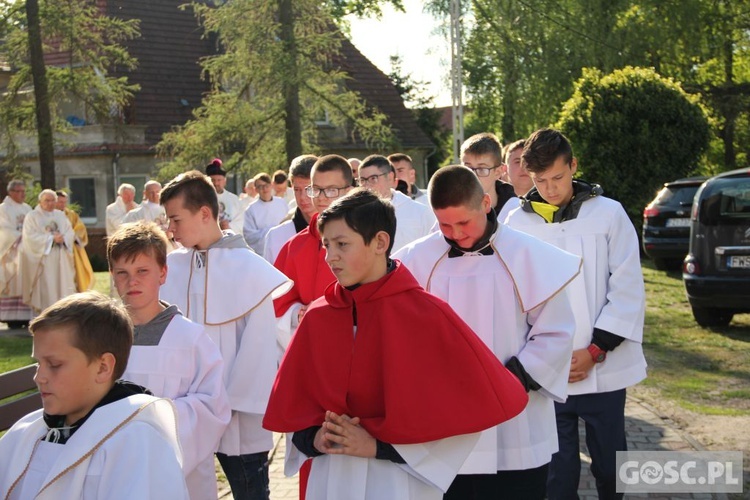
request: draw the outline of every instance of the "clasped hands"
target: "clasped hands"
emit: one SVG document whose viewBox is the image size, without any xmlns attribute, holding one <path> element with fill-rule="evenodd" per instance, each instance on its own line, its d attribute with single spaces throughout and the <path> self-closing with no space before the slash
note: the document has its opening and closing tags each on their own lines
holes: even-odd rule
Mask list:
<svg viewBox="0 0 750 500">
<path fill-rule="evenodd" d="M 376 439 L 367 432 L 364 428 L 359 425 L 359 417 L 350 417 L 346 415 L 339 415 L 331 411 L 327 411 L 322 426 L 316 433 L 313 446 L 320 452 L 326 454 L 337 454 L 354 456 L 366 458 L 375 458 L 377 450 Z"/>
</svg>

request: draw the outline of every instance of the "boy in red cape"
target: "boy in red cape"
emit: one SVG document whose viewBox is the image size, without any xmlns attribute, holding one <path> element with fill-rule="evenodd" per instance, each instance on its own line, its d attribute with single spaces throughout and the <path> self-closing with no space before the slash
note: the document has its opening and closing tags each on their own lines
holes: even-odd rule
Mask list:
<svg viewBox="0 0 750 500">
<path fill-rule="evenodd" d="M 425 292 L 402 264 L 389 258 L 396 226 L 394 207 L 371 192 L 357 189 L 334 203 L 317 219 L 327 253 L 326 260 L 337 280 L 309 307 L 282 360 L 263 422 L 265 429 L 293 434 L 287 450 L 285 474 L 294 475 L 305 458 L 314 457 L 306 493 L 306 499 L 441 499 L 478 438 L 478 432 L 519 415 L 527 403 L 527 395 L 516 377 L 509 373 L 484 344 L 445 302 Z"/>
</svg>

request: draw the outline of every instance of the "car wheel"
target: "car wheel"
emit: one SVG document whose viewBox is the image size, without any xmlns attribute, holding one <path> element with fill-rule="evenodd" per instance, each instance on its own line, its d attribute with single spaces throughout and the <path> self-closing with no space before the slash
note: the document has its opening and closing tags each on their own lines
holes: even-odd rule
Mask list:
<svg viewBox="0 0 750 500">
<path fill-rule="evenodd" d="M 726 310 L 715 308 L 692 307 L 692 312 L 695 319 L 698 324 L 703 327 L 720 327 L 727 326 L 732 320 L 734 313 Z"/>
<path fill-rule="evenodd" d="M 7 321 L 7 325 L 9 329 L 24 329 L 28 327 L 28 321 Z"/>
</svg>

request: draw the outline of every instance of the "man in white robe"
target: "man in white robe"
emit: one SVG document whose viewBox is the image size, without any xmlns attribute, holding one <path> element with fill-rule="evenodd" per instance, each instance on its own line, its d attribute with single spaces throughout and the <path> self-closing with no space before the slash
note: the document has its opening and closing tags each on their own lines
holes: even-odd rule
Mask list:
<svg viewBox="0 0 750 500">
<path fill-rule="evenodd" d="M 65 214 L 55 208 L 57 196 L 54 190 L 46 189 L 39 194 L 39 205 L 25 217 L 23 228 L 23 244 L 19 257 L 19 272 L 21 277 L 23 301 L 38 313 L 58 300 L 76 292 L 73 252 L 75 236 L 72 226 Z"/>
<path fill-rule="evenodd" d="M 185 247 L 169 254 L 167 261 L 170 271 L 160 293 L 162 299 L 177 306 L 187 318 L 204 326 L 209 336 L 219 348 L 224 362 L 223 378 L 232 411 L 231 420 L 220 442 L 217 455 L 236 496 L 268 482 L 268 452 L 272 446 L 272 434 L 261 426 L 277 367 L 276 324 L 272 298 L 285 292 L 289 285 L 288 278 L 249 249 L 241 235 L 221 231 L 218 222 L 219 209 L 215 191 L 201 173 L 194 171 L 179 175 L 166 185 L 161 195 L 175 240 Z M 184 197 L 191 194 L 196 197 L 190 202 L 201 207 L 194 213 L 184 205 Z M 238 283 L 252 284 L 239 292 Z"/>
<path fill-rule="evenodd" d="M 140 220 L 151 221 L 157 224 L 161 229 L 166 231 L 168 223 L 164 209 L 159 202 L 159 197 L 161 189 L 161 185 L 158 181 L 150 180 L 144 186 L 144 196 L 145 200 L 136 208 L 128 212 L 122 220 L 123 223 L 135 222 Z"/>
<path fill-rule="evenodd" d="M 296 208 L 291 217 L 287 216 L 287 220 L 269 230 L 264 239 L 263 257 L 270 263 L 274 263 L 284 245 L 296 234 L 307 228 L 312 217 L 317 211 L 311 199 L 306 192 L 306 188 L 311 185 L 310 174 L 312 167 L 317 159 L 315 155 L 302 155 L 292 160 L 289 175 L 296 204 Z"/>
<path fill-rule="evenodd" d="M 378 155 L 371 155 L 364 159 L 359 168 L 359 175 L 358 182 L 360 186 L 375 192 L 384 199 L 389 200 L 395 208 L 397 221 L 396 235 L 393 244 L 393 251 L 396 252 L 409 243 L 425 236 L 430 233 L 435 222 L 435 217 L 428 206 L 416 202 L 393 188 L 396 179 L 393 167 L 385 156 Z"/>
<path fill-rule="evenodd" d="M 243 214 L 247 207 L 258 198 L 258 194 L 254 184 L 255 177 L 254 177 L 246 181 L 243 191 L 239 197 Z"/>
<path fill-rule="evenodd" d="M 116 201 L 106 207 L 106 232 L 107 236 L 113 234 L 122 222 L 128 212 L 138 207 L 137 203 L 134 201 L 136 193 L 135 187 L 130 184 L 124 183 L 118 187 L 118 196 Z"/>
<path fill-rule="evenodd" d="M 217 194 L 219 205 L 219 223 L 222 230 L 230 229 L 236 234 L 243 234 L 244 211 L 242 209 L 242 204 L 238 196 L 226 189 L 226 171 L 223 169 L 221 160 L 216 158 L 206 168 L 206 174 L 211 180 Z"/>
<path fill-rule="evenodd" d="M 26 190 L 25 183 L 21 180 L 10 180 L 7 188 L 8 194 L 0 205 L 0 321 L 8 323 L 11 328 L 20 327 L 32 318 L 32 311 L 22 300 L 21 282 L 18 273 L 18 253 L 21 246 L 24 217 L 32 210 L 30 206 L 24 202 Z"/>
<path fill-rule="evenodd" d="M 271 176 L 264 173 L 255 177 L 255 186 L 259 195 L 258 200 L 250 204 L 244 214 L 243 233 L 246 243 L 259 255 L 263 255 L 265 236 L 271 228 L 281 223 L 288 214 L 288 204 L 284 199 L 274 196 Z"/>
<path fill-rule="evenodd" d="M 565 287 L 579 272 L 581 259 L 498 223 L 491 209 L 491 201 L 474 174 L 465 166 L 442 167 L 432 178 L 429 189 L 430 203 L 437 217 L 441 231 L 405 247 L 393 256 L 410 269 L 417 280 L 427 291 L 445 300 L 523 384 L 529 394 L 529 404 L 519 416 L 484 432 L 446 495 L 447 499 L 466 500 L 504 497 L 543 500 L 548 465 L 558 446 L 553 401 L 564 401 L 566 396 L 565 375 L 568 371 L 574 327 L 573 317 Z"/>
<path fill-rule="evenodd" d="M 568 388 L 568 401 L 556 404 L 560 450 L 551 461 L 548 487 L 550 499 L 569 498 L 576 495 L 580 470 L 578 424 L 579 418 L 586 422 L 589 447 L 592 457 L 591 469 L 596 479 L 599 498 L 616 498 L 616 452 L 626 450 L 624 415 L 625 389 L 646 377 L 646 363 L 641 347 L 645 309 L 645 294 L 637 234 L 620 203 L 601 196 L 603 191 L 600 186 L 573 179 L 578 165 L 570 144 L 564 135 L 554 129 L 540 129 L 527 139 L 521 159 L 535 185 L 521 200 L 521 207 L 510 213 L 506 224 L 584 258 L 582 272 L 569 286 L 576 325 Z"/>
</svg>

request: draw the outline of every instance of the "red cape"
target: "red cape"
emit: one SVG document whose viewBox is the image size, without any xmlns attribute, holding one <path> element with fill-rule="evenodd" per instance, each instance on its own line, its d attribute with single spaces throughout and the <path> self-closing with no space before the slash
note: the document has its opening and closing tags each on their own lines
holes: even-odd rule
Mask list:
<svg viewBox="0 0 750 500">
<path fill-rule="evenodd" d="M 335 282 L 328 287 L 324 296 L 313 303 L 306 313 L 283 358 L 263 421 L 264 428 L 279 432 L 292 432 L 323 424 L 326 410 L 361 418 L 362 426 L 375 438 L 391 444 L 414 444 L 484 430 L 516 416 L 525 408 L 528 398 L 518 379 L 505 369 L 498 359 L 444 301 L 425 292 L 406 268 L 397 261 L 397 268 L 379 280 L 349 291 Z M 353 333 L 355 304 L 358 327 L 356 337 Z"/>
<path fill-rule="evenodd" d="M 284 295 L 274 300 L 274 305 L 276 317 L 282 316 L 296 301 L 307 305 L 323 295 L 328 285 L 336 279 L 325 260 L 326 251 L 322 246 L 320 235 L 317 229 L 317 222 L 318 214 L 314 214 L 311 219 L 309 226 L 298 233 L 283 246 L 275 262 L 274 266 L 294 282 L 293 287 Z"/>
</svg>

